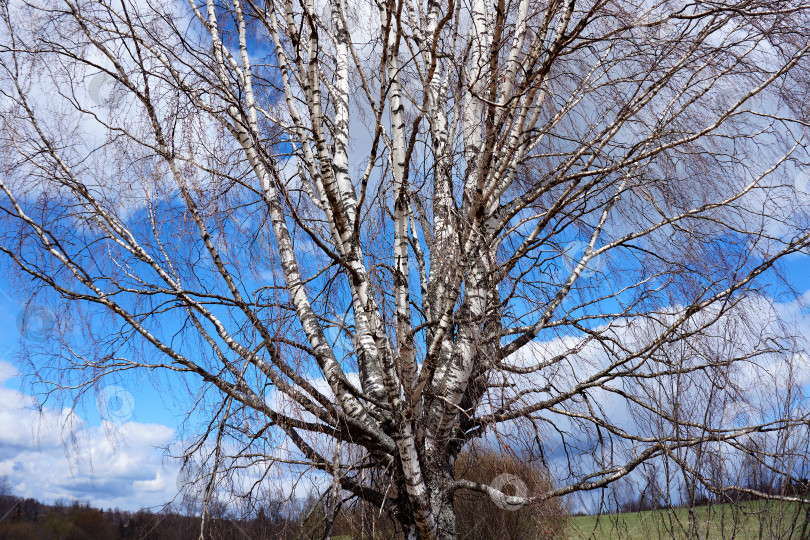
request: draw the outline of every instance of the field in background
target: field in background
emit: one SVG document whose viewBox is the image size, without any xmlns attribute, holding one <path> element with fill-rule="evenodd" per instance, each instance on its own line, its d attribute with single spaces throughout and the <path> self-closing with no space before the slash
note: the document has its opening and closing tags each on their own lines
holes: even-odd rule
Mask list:
<svg viewBox="0 0 810 540">
<path fill-rule="evenodd" d="M 807 523 L 810 504 L 784 503 L 761 501 L 749 501 L 740 503 L 699 507 L 694 509 L 694 518 L 697 525 L 697 535 L 690 528 L 689 509 L 683 508 L 597 516 L 575 516 L 570 519 L 567 534 L 567 539 L 623 539 L 634 540 L 664 538 L 684 539 L 688 538 L 749 540 L 758 539 L 776 539 L 783 540 L 809 538 L 810 534 L 810 523 Z"/>
</svg>

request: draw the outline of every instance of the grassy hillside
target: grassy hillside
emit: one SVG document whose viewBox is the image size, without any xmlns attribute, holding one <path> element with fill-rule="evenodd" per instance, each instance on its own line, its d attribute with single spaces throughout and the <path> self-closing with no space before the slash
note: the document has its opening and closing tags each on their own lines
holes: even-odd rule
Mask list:
<svg viewBox="0 0 810 540">
<path fill-rule="evenodd" d="M 729 504 L 695 508 L 691 524 L 688 509 L 661 510 L 598 516 L 575 516 L 570 519 L 567 537 L 571 539 L 623 539 L 634 540 L 664 538 L 684 539 L 689 538 L 750 540 L 757 539 L 776 539 L 783 540 L 809 538 L 810 534 L 810 523 L 805 527 L 810 504 L 782 503 L 762 501 L 752 501 L 734 505 Z"/>
</svg>

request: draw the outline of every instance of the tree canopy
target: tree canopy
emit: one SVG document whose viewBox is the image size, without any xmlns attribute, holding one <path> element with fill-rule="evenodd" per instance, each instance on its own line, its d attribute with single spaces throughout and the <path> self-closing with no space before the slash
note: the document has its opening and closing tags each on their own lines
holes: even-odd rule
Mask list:
<svg viewBox="0 0 810 540">
<path fill-rule="evenodd" d="M 777 304 L 791 289 L 780 273 L 783 259 L 807 252 L 810 4 L 797 0 L 461 0 L 133 1 L 3 1 L 0 46 L 0 252 L 36 305 L 56 305 L 54 338 L 30 345 L 32 373 L 52 387 L 80 391 L 127 371 L 161 373 L 188 392 L 188 413 L 206 418 L 187 454 L 205 454 L 206 491 L 240 471 L 261 471 L 256 481 L 229 484 L 238 492 L 251 492 L 279 466 L 328 479 L 338 493 L 353 495 L 391 514 L 407 538 L 454 538 L 454 494 L 462 489 L 486 493 L 505 510 L 607 486 L 641 468 L 656 465 L 665 484 L 685 493 L 740 491 L 797 499 L 739 484 L 737 472 L 751 458 L 784 481 L 806 476 L 808 438 L 803 345 Z M 455 472 L 455 457 L 474 440 L 503 452 L 540 459 L 552 474 L 548 490 L 529 493 L 461 478 Z"/>
</svg>

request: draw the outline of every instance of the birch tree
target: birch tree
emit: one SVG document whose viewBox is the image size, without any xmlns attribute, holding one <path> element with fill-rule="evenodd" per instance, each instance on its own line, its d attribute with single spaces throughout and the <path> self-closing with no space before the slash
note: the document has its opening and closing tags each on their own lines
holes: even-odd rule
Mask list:
<svg viewBox="0 0 810 540">
<path fill-rule="evenodd" d="M 189 452 L 214 447 L 206 493 L 234 470 L 270 470 L 282 464 L 338 484 L 341 494 L 359 498 L 392 515 L 406 538 L 455 538 L 454 497 L 461 489 L 487 493 L 503 510 L 608 487 L 649 463 L 664 463 L 693 486 L 717 494 L 747 488 L 705 466 L 710 455 L 731 464 L 742 453 L 789 481 L 806 469 L 807 418 L 803 346 L 777 301 L 790 297 L 782 260 L 808 252 L 809 3 L 799 0 L 374 0 L 199 0 L 163 2 L 148 0 L 3 1 L 1 42 L 2 232 L 4 263 L 34 306 L 57 306 L 50 338 L 29 344 L 30 368 L 42 382 L 78 393 L 125 372 L 160 374 L 189 390 L 189 418 L 206 417 Z M 475 440 L 504 452 L 540 454 L 554 473 L 554 485 L 539 495 L 459 478 L 454 459 Z M 797 500 L 795 493 L 758 494 Z"/>
</svg>

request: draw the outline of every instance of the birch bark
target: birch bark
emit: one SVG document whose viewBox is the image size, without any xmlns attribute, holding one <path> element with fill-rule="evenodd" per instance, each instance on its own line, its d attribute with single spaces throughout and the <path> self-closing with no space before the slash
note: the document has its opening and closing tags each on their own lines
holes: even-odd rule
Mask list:
<svg viewBox="0 0 810 540">
<path fill-rule="evenodd" d="M 338 500 L 347 492 L 395 518 L 405 538 L 448 539 L 456 537 L 455 493 L 463 489 L 487 494 L 499 507 L 522 508 L 568 494 L 608 487 L 652 463 L 666 462 L 709 491 L 738 490 L 728 478 L 717 480 L 698 457 L 722 447 L 761 461 L 790 480 L 783 458 L 800 455 L 790 437 L 806 437 L 807 411 L 795 405 L 802 347 L 777 314 L 754 322 L 779 261 L 806 251 L 810 237 L 799 172 L 807 158 L 810 5 L 801 1 L 667 4 L 661 19 L 639 18 L 644 1 L 241 0 L 193 2 L 178 6 L 67 0 L 48 6 L 3 7 L 0 64 L 3 210 L 0 249 L 10 265 L 66 306 L 89 306 L 109 315 L 107 327 L 86 323 L 94 343 L 69 343 L 52 355 L 82 374 L 78 388 L 128 369 L 190 374 L 223 398 L 212 407 L 218 477 L 279 462 L 329 477 L 332 502 L 328 530 L 336 535 Z M 542 461 L 550 445 L 576 461 L 554 484 L 518 497 L 461 477 L 455 460 L 475 440 Z M 753 371 L 759 380 L 780 380 L 754 406 L 784 412 L 732 427 L 720 420 L 727 402 L 754 401 L 745 385 Z M 119 105 L 87 106 L 74 82 L 99 71 L 127 95 Z M 234 457 L 222 447 L 226 425 L 242 449 Z M 129 354 L 130 337 L 160 356 Z M 133 173 L 144 157 L 159 163 L 147 176 Z M 630 420 L 602 409 L 615 401 L 632 413 Z M 753 433 L 782 445 L 747 445 Z M 84 121 L 105 132 L 99 140 L 85 134 Z M 702 396 L 694 410 L 683 404 L 684 396 Z M 292 449 L 283 457 L 274 452 L 281 439 Z M 33 28 L 22 15 L 33 15 L 43 28 Z"/>
</svg>

